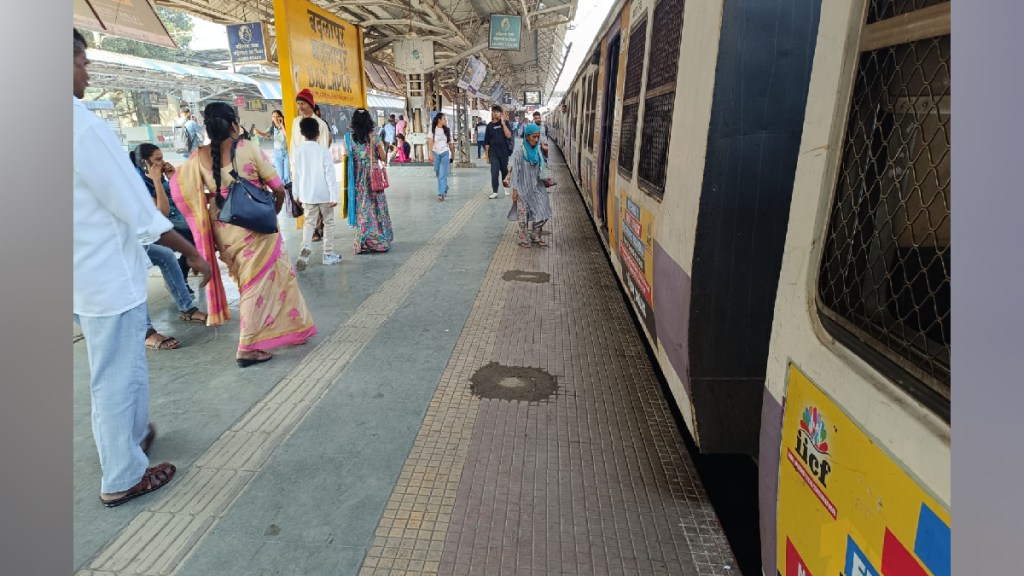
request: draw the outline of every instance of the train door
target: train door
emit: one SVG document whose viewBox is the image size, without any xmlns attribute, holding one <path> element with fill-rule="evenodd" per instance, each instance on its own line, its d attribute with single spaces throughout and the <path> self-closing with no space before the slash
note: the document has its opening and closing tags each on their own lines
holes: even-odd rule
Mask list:
<svg viewBox="0 0 1024 576">
<path fill-rule="evenodd" d="M 602 108 L 601 133 L 600 139 L 601 147 L 599 158 L 598 208 L 597 213 L 601 223 L 601 229 L 607 233 L 607 211 L 610 176 L 610 162 L 611 158 L 617 83 L 621 35 L 617 35 L 609 42 L 606 59 L 607 65 L 605 77 L 605 84 L 603 92 L 605 96 Z"/>
</svg>

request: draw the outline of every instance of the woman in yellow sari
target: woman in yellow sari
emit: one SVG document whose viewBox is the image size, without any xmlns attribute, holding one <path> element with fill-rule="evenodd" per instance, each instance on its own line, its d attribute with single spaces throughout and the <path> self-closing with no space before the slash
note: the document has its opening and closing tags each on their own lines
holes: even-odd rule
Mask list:
<svg viewBox="0 0 1024 576">
<path fill-rule="evenodd" d="M 235 110 L 226 103 L 215 102 L 206 106 L 203 115 L 211 144 L 200 147 L 176 172 L 171 181 L 171 191 L 175 204 L 188 222 L 200 254 L 211 263 L 216 263 L 216 251 L 240 290 L 240 337 L 236 360 L 241 367 L 268 361 L 273 357 L 266 349 L 305 343 L 317 330 L 298 286 L 294 269 L 285 250 L 279 233 L 262 234 L 237 226 L 220 222 L 217 218 L 232 181 L 231 149 L 236 146 L 235 166 L 239 175 L 258 185 L 265 185 L 275 193 L 277 212 L 281 209 L 284 197 L 283 184 L 266 155 L 249 141 L 237 138 L 241 131 Z M 207 326 L 220 325 L 230 318 L 225 291 L 219 274 L 215 273 L 207 288 L 208 309 Z"/>
</svg>

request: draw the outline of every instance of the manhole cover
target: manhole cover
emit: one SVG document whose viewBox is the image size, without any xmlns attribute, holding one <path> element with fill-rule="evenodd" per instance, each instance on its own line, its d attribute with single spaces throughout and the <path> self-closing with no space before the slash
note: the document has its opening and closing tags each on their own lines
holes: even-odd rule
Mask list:
<svg viewBox="0 0 1024 576">
<path fill-rule="evenodd" d="M 471 392 L 477 397 L 514 401 L 538 402 L 548 399 L 556 393 L 558 388 L 556 378 L 543 370 L 536 368 L 503 366 L 497 363 L 492 362 L 478 370 L 471 378 Z"/>
<path fill-rule="evenodd" d="M 505 272 L 502 276 L 503 280 L 508 281 L 517 281 L 535 283 L 545 283 L 550 282 L 550 274 L 544 272 L 515 270 L 511 270 Z"/>
</svg>

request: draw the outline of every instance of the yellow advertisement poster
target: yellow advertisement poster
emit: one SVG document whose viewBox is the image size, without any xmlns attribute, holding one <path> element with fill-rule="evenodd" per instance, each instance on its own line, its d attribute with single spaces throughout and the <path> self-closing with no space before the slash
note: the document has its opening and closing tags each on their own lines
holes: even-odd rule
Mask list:
<svg viewBox="0 0 1024 576">
<path fill-rule="evenodd" d="M 627 195 L 623 194 L 625 205 L 621 213 L 621 234 L 618 253 L 626 269 L 625 280 L 627 290 L 652 340 L 656 342 L 656 336 L 653 306 L 653 218 L 649 211 L 642 208 Z"/>
<path fill-rule="evenodd" d="M 362 63 L 363 42 L 361 29 L 343 20 L 306 0 L 274 0 L 274 6 L 283 98 L 286 107 L 293 108 L 296 92 L 307 88 L 312 92 L 316 103 L 352 107 L 366 107 L 365 75 Z"/>
<path fill-rule="evenodd" d="M 951 576 L 950 553 L 951 523 L 949 510 L 937 501 L 876 444 L 795 366 L 790 365 L 780 455 L 777 538 L 777 568 L 779 576 Z"/>
</svg>

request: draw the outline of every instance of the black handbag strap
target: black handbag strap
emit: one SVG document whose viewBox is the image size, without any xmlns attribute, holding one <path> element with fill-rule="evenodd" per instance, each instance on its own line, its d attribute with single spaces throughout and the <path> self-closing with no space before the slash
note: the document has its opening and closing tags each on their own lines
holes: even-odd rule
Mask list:
<svg viewBox="0 0 1024 576">
<path fill-rule="evenodd" d="M 241 180 L 237 172 L 236 161 L 236 152 L 239 141 L 238 139 L 235 139 L 232 144 L 231 151 L 231 163 L 232 169 L 229 173 L 235 181 Z M 257 169 L 257 176 L 260 182 L 261 186 L 265 186 L 265 184 Z"/>
</svg>

